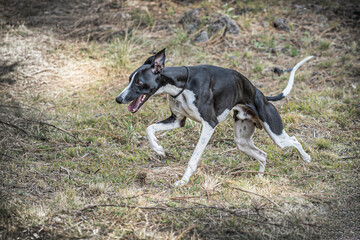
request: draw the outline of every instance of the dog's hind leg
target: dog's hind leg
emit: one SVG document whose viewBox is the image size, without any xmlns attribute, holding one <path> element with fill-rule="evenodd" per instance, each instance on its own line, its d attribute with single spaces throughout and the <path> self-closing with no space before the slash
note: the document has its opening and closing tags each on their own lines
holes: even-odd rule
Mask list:
<svg viewBox="0 0 360 240">
<path fill-rule="evenodd" d="M 282 149 L 286 147 L 292 147 L 296 148 L 300 155 L 303 160 L 308 163 L 311 161 L 311 157 L 305 152 L 302 146 L 295 137 L 291 137 L 284 131 L 286 130 L 282 130 L 282 134 L 278 135 L 273 132 L 272 131 L 269 125 L 265 122 L 264 121 L 264 125 L 265 129 L 268 133 L 274 142 Z"/>
<path fill-rule="evenodd" d="M 150 125 L 146 130 L 147 136 L 150 143 L 150 148 L 156 152 L 158 154 L 164 156 L 165 152 L 162 146 L 161 146 L 157 143 L 157 139 L 155 135 L 155 133 L 159 131 L 163 131 L 175 129 L 181 127 L 183 127 L 185 124 L 186 117 L 182 116 L 180 117 L 173 114 L 170 117 L 164 120 L 154 124 Z"/>
<path fill-rule="evenodd" d="M 255 158 L 259 163 L 259 172 L 262 172 L 264 172 L 266 163 L 266 153 L 256 147 L 253 142 L 252 137 L 255 130 L 255 126 L 253 121 L 246 119 L 241 119 L 237 117 L 236 112 L 235 110 L 234 119 L 234 127 L 235 137 L 234 139 L 237 146 L 239 150 Z M 259 173 L 259 176 L 263 176 L 261 175 L 263 174 Z"/>
<path fill-rule="evenodd" d="M 256 94 L 255 103 L 259 116 L 263 123 L 265 129 L 272 139 L 280 148 L 291 147 L 291 146 L 296 148 L 300 154 L 302 159 L 306 162 L 310 162 L 311 158 L 304 150 L 300 144 L 295 137 L 291 137 L 285 132 L 281 118 L 278 112 L 274 106 L 269 102 L 265 98 L 259 90 Z"/>
</svg>

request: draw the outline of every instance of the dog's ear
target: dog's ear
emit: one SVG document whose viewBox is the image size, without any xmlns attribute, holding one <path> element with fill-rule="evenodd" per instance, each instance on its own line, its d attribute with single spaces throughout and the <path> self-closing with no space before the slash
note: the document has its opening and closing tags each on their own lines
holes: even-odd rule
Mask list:
<svg viewBox="0 0 360 240">
<path fill-rule="evenodd" d="M 153 64 L 152 63 L 154 60 L 155 56 L 152 56 L 150 57 L 145 61 L 143 65 L 149 64 Z"/>
<path fill-rule="evenodd" d="M 160 73 L 165 66 L 165 58 L 166 60 L 165 52 L 165 48 L 159 52 L 155 54 L 152 64 L 152 71 L 155 73 Z"/>
</svg>

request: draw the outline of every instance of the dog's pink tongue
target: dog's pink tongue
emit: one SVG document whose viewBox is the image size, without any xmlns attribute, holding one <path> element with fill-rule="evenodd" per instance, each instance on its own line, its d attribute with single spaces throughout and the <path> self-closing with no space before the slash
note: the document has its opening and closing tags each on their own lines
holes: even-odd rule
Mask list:
<svg viewBox="0 0 360 240">
<path fill-rule="evenodd" d="M 140 96 L 129 104 L 128 109 L 129 111 L 133 113 L 137 112 L 139 108 L 142 101 L 142 95 Z"/>
</svg>

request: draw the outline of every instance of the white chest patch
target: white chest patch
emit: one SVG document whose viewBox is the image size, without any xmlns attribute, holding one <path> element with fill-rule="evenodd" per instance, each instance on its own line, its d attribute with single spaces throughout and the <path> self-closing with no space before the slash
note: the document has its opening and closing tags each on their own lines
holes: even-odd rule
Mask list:
<svg viewBox="0 0 360 240">
<path fill-rule="evenodd" d="M 203 119 L 200 114 L 198 109 L 194 103 L 196 99 L 194 92 L 190 91 L 191 90 L 186 89 L 175 99 L 171 96 L 177 95 L 182 89 L 169 84 L 160 88 L 155 94 L 168 93 L 168 99 L 171 110 L 175 115 L 180 116 L 185 116 L 197 122 L 202 123 Z M 218 121 L 221 122 L 226 119 L 226 118 L 231 110 L 227 109 L 217 117 Z"/>
<path fill-rule="evenodd" d="M 175 99 L 170 96 L 168 98 L 170 107 L 174 114 L 178 114 L 184 116 L 185 116 L 193 120 L 201 123 L 203 119 L 201 117 L 197 107 L 196 107 L 194 103 L 196 98 L 195 99 L 195 95 L 192 91 L 188 90 L 184 90 L 182 94 L 181 94 Z"/>
<path fill-rule="evenodd" d="M 160 94 L 162 93 L 166 93 L 170 95 L 174 95 L 173 96 L 177 94 L 181 91 L 181 88 L 179 88 L 173 85 L 169 84 L 166 85 L 160 88 L 156 91 L 154 95 Z"/>
<path fill-rule="evenodd" d="M 175 96 L 183 89 L 170 84 L 168 84 L 158 89 L 156 93 L 155 94 L 167 93 L 168 95 L 168 99 L 171 110 L 175 115 L 181 116 L 185 116 L 193 120 L 201 123 L 203 119 L 201 117 L 197 107 L 195 106 L 194 102 L 196 98 L 195 99 L 195 94 L 191 91 L 186 89 L 175 99 L 171 96 Z"/>
</svg>

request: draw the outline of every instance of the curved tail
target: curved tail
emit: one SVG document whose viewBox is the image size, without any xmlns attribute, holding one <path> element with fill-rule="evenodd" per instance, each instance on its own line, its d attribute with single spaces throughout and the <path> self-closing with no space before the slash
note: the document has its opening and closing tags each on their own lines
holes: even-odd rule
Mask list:
<svg viewBox="0 0 360 240">
<path fill-rule="evenodd" d="M 266 96 L 266 99 L 269 101 L 278 101 L 282 99 L 287 96 L 290 92 L 293 86 L 294 82 L 295 73 L 298 68 L 307 61 L 312 58 L 314 57 L 312 56 L 310 56 L 297 63 L 291 71 L 288 83 L 286 87 L 283 91 L 283 92 L 275 96 Z"/>
</svg>

